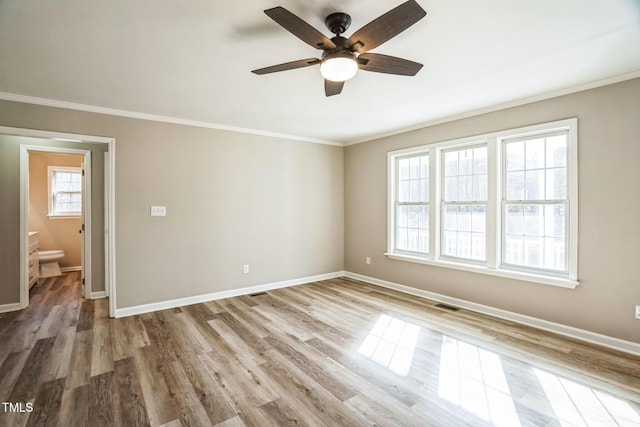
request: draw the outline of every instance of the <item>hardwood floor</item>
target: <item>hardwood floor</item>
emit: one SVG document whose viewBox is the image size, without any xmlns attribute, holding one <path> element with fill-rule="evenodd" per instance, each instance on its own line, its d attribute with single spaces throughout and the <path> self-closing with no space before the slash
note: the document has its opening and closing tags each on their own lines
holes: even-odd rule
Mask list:
<svg viewBox="0 0 640 427">
<path fill-rule="evenodd" d="M 640 358 L 598 347 L 468 311 L 451 309 L 433 302 L 344 278 L 118 319 L 108 319 L 108 300 L 81 300 L 78 273 L 70 273 L 33 287 L 29 309 L 0 315 L 0 397 L 0 426 L 135 426 L 139 425 L 186 426 L 364 426 L 481 426 L 640 425 Z"/>
</svg>

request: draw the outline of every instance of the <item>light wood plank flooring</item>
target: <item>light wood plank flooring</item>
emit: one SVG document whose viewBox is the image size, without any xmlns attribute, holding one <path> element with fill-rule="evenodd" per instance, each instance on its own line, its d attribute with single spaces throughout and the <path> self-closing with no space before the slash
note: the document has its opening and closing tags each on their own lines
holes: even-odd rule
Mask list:
<svg viewBox="0 0 640 427">
<path fill-rule="evenodd" d="M 616 352 L 468 311 L 450 309 L 429 301 L 344 278 L 118 319 L 108 319 L 108 300 L 81 300 L 78 273 L 71 273 L 47 280 L 32 289 L 29 309 L 0 315 L 0 401 L 20 405 L 26 412 L 12 411 L 5 403 L 0 410 L 0 426 L 121 426 L 151 425 L 156 426 L 439 426 L 640 426 L 640 358 Z"/>
</svg>

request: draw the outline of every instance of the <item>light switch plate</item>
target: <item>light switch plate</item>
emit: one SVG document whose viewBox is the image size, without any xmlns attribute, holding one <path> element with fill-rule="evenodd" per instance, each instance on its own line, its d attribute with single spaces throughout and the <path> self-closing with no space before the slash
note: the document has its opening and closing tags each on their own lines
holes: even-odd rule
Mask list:
<svg viewBox="0 0 640 427">
<path fill-rule="evenodd" d="M 151 206 L 151 216 L 166 216 L 166 206 Z"/>
</svg>

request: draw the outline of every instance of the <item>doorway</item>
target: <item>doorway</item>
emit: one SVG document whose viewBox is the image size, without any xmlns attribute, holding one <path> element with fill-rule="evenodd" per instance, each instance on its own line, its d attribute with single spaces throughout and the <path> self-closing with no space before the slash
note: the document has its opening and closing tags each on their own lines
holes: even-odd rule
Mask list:
<svg viewBox="0 0 640 427">
<path fill-rule="evenodd" d="M 81 262 L 85 275 L 85 296 L 92 299 L 108 297 L 109 311 L 112 318 L 115 313 L 115 187 L 115 138 L 0 126 L 0 133 L 10 145 L 16 143 L 15 162 L 16 180 L 19 175 L 19 213 L 15 218 L 19 225 L 16 235 L 19 239 L 19 245 L 14 256 L 19 256 L 19 262 L 15 264 L 14 277 L 19 275 L 19 280 L 14 282 L 19 292 L 19 302 L 10 304 L 13 310 L 26 308 L 29 304 L 29 267 L 28 248 L 29 226 L 27 214 L 29 207 L 27 187 L 28 183 L 28 161 L 29 151 L 42 151 L 81 155 L 89 167 L 93 169 L 93 173 L 85 172 L 85 187 L 93 189 L 93 196 L 86 192 L 83 204 L 85 230 L 83 231 L 82 241 L 85 245 L 83 252 L 86 258 Z M 93 176 L 93 186 L 90 184 Z"/>
<path fill-rule="evenodd" d="M 26 170 L 28 183 L 25 187 L 26 192 L 24 196 L 28 202 L 27 217 L 29 246 L 26 248 L 29 259 L 28 284 L 29 288 L 49 277 L 54 277 L 66 272 L 80 270 L 81 274 L 82 294 L 83 298 L 91 298 L 91 184 L 91 151 L 85 150 L 43 146 L 41 147 L 25 147 L 27 154 Z M 56 260 L 43 263 L 45 256 Z"/>
</svg>

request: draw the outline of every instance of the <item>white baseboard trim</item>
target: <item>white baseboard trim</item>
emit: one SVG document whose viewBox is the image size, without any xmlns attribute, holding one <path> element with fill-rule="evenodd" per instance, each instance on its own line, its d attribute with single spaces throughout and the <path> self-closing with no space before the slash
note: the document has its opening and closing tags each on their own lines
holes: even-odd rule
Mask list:
<svg viewBox="0 0 640 427">
<path fill-rule="evenodd" d="M 62 267 L 60 268 L 61 272 L 65 273 L 66 272 L 78 271 L 82 271 L 82 266 L 72 266 L 70 267 Z"/>
<path fill-rule="evenodd" d="M 117 318 L 146 313 L 189 305 L 221 299 L 251 294 L 308 283 L 336 278 L 344 276 L 344 271 L 336 272 L 276 282 L 236 289 L 205 294 L 159 302 L 115 309 L 115 317 Z"/>
<path fill-rule="evenodd" d="M 2 313 L 20 310 L 21 306 L 19 302 L 17 303 L 13 303 L 0 305 L 0 313 Z"/>
<path fill-rule="evenodd" d="M 462 308 L 529 326 L 606 347 L 616 350 L 640 356 L 640 344 L 569 326 L 484 305 L 465 300 L 444 295 L 359 274 L 345 271 L 344 275 L 347 277 L 423 298 Z"/>
<path fill-rule="evenodd" d="M 98 291 L 96 292 L 91 292 L 90 295 L 90 299 L 96 299 L 105 298 L 107 297 L 106 292 L 107 291 Z"/>
</svg>

